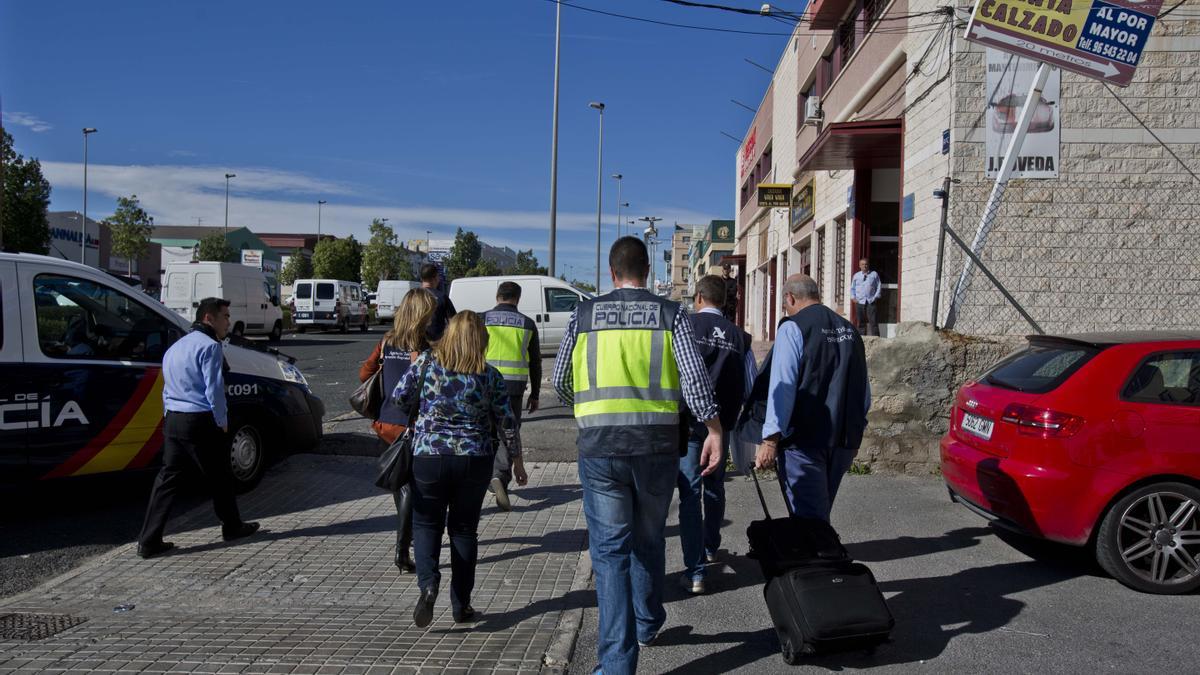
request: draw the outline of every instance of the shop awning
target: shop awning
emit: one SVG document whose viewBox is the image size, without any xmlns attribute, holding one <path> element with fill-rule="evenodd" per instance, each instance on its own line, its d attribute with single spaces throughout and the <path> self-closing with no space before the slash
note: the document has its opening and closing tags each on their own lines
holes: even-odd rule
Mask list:
<svg viewBox="0 0 1200 675">
<path fill-rule="evenodd" d="M 798 163 L 799 171 L 852 169 L 899 168 L 901 164 L 902 140 L 902 120 L 897 119 L 832 123 L 828 124 Z"/>
</svg>

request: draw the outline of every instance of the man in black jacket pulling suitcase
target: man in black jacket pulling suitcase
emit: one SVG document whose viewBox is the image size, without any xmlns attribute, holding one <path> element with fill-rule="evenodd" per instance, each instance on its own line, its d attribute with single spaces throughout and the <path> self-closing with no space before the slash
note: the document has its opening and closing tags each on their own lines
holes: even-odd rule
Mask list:
<svg viewBox="0 0 1200 675">
<path fill-rule="evenodd" d="M 821 303 L 816 282 L 807 275 L 797 274 L 787 278 L 784 289 L 783 308 L 788 317 L 779 327 L 772 355 L 766 417 L 755 463 L 760 469 L 775 466 L 793 516 L 828 520 L 837 490 L 861 443 L 870 404 L 870 393 L 863 341 L 852 324 Z"/>
</svg>

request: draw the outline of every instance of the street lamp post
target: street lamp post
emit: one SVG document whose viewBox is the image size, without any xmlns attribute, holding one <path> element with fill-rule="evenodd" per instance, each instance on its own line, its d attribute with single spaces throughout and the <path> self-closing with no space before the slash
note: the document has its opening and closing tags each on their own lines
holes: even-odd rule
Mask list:
<svg viewBox="0 0 1200 675">
<path fill-rule="evenodd" d="M 83 217 L 80 224 L 81 232 L 81 251 L 80 262 L 86 265 L 86 230 L 88 190 L 87 186 L 88 176 L 88 136 L 98 130 L 95 128 L 82 128 L 84 147 L 83 208 Z"/>
<path fill-rule="evenodd" d="M 644 233 L 644 241 L 649 249 L 657 244 L 655 238 L 657 234 L 656 222 L 663 220 L 661 217 L 642 217 L 637 220 L 647 223 Z M 650 254 L 650 288 L 653 293 L 655 278 L 655 270 L 654 253 Z"/>
<path fill-rule="evenodd" d="M 617 203 L 617 217 L 616 222 L 617 226 L 616 233 L 616 238 L 620 238 L 621 222 L 621 209 L 622 205 L 621 200 L 621 192 L 623 175 L 618 173 L 610 176 L 617 181 L 618 188 Z"/>
<path fill-rule="evenodd" d="M 591 102 L 588 106 L 599 111 L 598 168 L 597 181 L 597 215 L 596 238 L 596 254 L 595 285 L 597 294 L 600 288 L 601 266 L 601 229 L 602 207 L 602 187 L 603 183 L 602 168 L 603 142 L 603 113 L 606 105 L 601 102 Z"/>
<path fill-rule="evenodd" d="M 561 34 L 561 3 L 556 3 L 555 55 L 552 118 L 552 147 L 549 249 L 548 254 L 549 264 L 548 269 L 550 276 L 555 276 L 556 250 L 557 183 L 559 102 L 559 77 Z"/>
<path fill-rule="evenodd" d="M 229 199 L 229 182 L 231 178 L 236 177 L 236 174 L 230 173 L 226 173 L 225 176 L 226 183 L 225 206 L 225 222 L 224 226 L 226 237 L 228 233 L 228 221 Z"/>
<path fill-rule="evenodd" d="M 325 200 L 318 200 L 318 220 L 317 239 L 318 244 L 321 236 L 322 214 L 322 206 L 328 202 Z"/>
</svg>

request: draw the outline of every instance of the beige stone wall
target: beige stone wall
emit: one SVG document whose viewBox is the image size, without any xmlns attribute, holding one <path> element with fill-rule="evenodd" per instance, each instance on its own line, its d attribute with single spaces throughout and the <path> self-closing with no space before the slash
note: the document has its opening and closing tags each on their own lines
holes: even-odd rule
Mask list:
<svg viewBox="0 0 1200 675">
<path fill-rule="evenodd" d="M 1180 160 L 1200 172 L 1200 21 L 1170 17 L 1157 23 L 1132 86 L 1114 89 L 1179 158 L 1172 157 L 1101 84 L 1071 73 L 1063 73 L 1060 179 L 1048 181 L 1020 180 L 1011 183 L 981 259 L 1048 333 L 1121 329 L 1200 328 L 1200 183 L 1181 165 Z M 982 50 L 970 49 L 955 69 L 953 174 L 962 180 L 952 203 L 950 224 L 969 241 L 974 236 L 991 183 L 983 178 L 983 130 L 973 126 L 985 99 Z M 956 329 L 979 334 L 1023 333 L 1031 330 L 981 275 L 976 274 Z M 961 256 L 948 247 L 945 289 L 951 287 L 961 268 Z M 936 233 L 936 226 L 916 228 L 905 236 L 927 243 Z M 933 256 L 914 253 L 909 269 L 928 270 Z M 925 293 L 907 286 L 914 310 Z"/>
</svg>

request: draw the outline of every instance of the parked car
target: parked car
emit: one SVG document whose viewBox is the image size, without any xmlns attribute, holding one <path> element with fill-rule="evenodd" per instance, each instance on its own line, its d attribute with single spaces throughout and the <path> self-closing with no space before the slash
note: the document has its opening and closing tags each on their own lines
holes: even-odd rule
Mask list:
<svg viewBox="0 0 1200 675">
<path fill-rule="evenodd" d="M 566 326 L 577 304 L 583 299 L 592 297 L 587 293 L 555 277 L 530 275 L 474 277 L 456 279 L 450 284 L 449 297 L 457 310 L 469 310 L 480 312 L 492 309 L 496 304 L 496 295 L 499 284 L 506 281 L 517 282 L 522 288 L 522 295 L 518 308 L 523 313 L 532 318 L 539 329 L 540 349 L 545 356 L 555 354 L 565 334 Z"/>
<path fill-rule="evenodd" d="M 298 279 L 293 285 L 294 302 L 292 319 L 299 333 L 304 333 L 309 326 L 337 327 L 343 333 L 351 326 L 357 326 L 365 333 L 369 327 L 369 311 L 362 287 L 358 282 L 330 279 Z"/>
<path fill-rule="evenodd" d="M 187 332 L 194 316 L 184 317 L 117 279 L 82 264 L 44 256 L 0 253 L 0 342 L 0 464 L 0 482 L 52 479 L 138 469 L 158 464 L 162 445 L 162 357 L 169 346 Z M 234 479 L 243 489 L 258 481 L 273 454 L 304 451 L 314 447 L 321 437 L 324 404 L 312 393 L 294 361 L 265 346 L 231 337 L 223 352 L 228 367 L 225 378 L 230 434 L 229 461 Z"/>
<path fill-rule="evenodd" d="M 1100 565 L 1116 579 L 1137 590 L 1154 593 L 1186 593 L 1200 586 L 1200 333 L 1145 332 L 1030 337 L 1028 346 L 1003 360 L 958 391 L 948 431 L 941 443 L 941 468 L 952 499 L 1000 525 L 1034 536 L 1079 546 L 1091 546 Z"/>
<path fill-rule="evenodd" d="M 278 341 L 282 335 L 283 316 L 278 297 L 273 294 L 269 282 L 261 270 L 236 263 L 206 262 L 172 262 L 167 264 L 165 276 L 165 305 L 189 321 L 193 320 L 195 310 L 201 300 L 208 297 L 219 297 L 230 301 L 231 333 L 240 336 L 248 334 L 266 334 L 271 341 Z"/>
<path fill-rule="evenodd" d="M 412 281 L 381 280 L 378 285 L 375 302 L 376 314 L 376 319 L 383 323 L 392 322 L 396 309 L 400 304 L 403 298 L 410 290 L 420 287 L 420 283 Z"/>
</svg>

